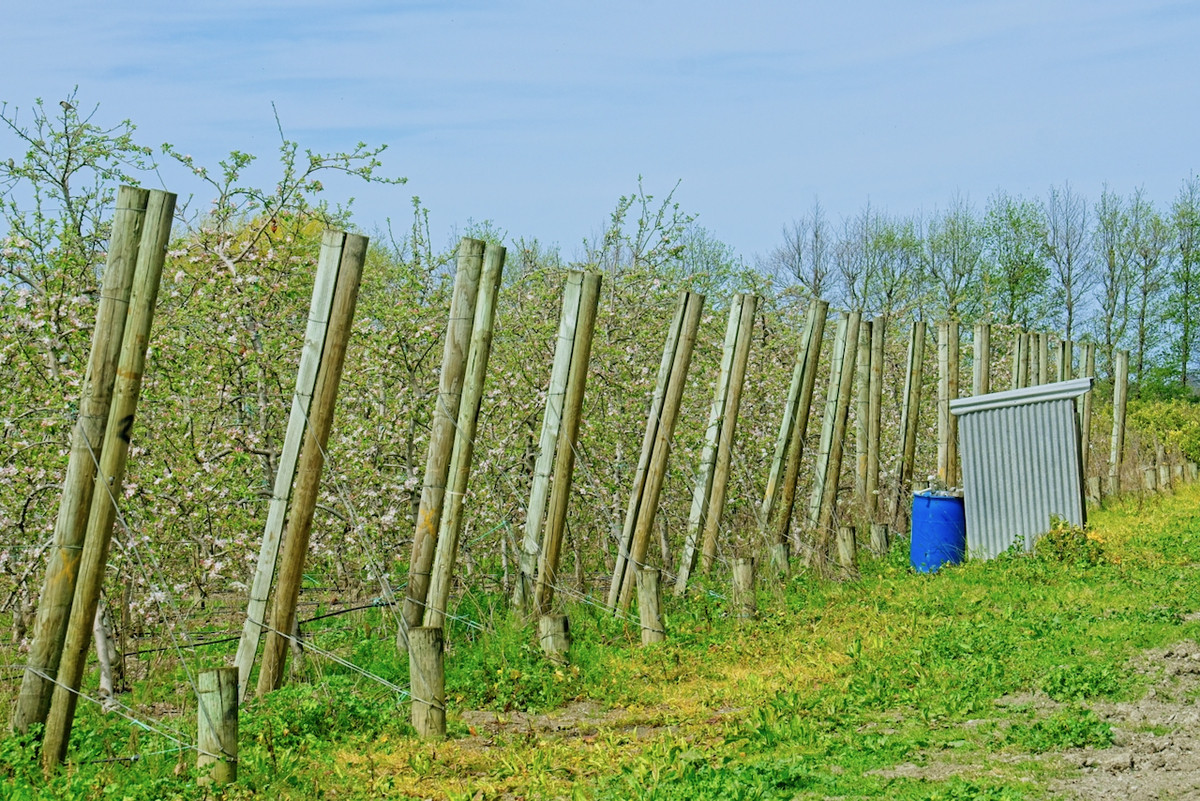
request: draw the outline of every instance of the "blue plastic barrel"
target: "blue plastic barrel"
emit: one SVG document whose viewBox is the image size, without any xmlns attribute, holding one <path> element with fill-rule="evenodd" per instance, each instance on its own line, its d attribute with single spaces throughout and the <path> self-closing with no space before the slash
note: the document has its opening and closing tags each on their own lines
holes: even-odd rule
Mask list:
<svg viewBox="0 0 1200 801">
<path fill-rule="evenodd" d="M 910 562 L 917 571 L 927 573 L 936 571 L 944 564 L 960 564 L 965 557 L 966 547 L 965 507 L 963 498 L 931 491 L 914 492 L 911 523 Z"/>
</svg>

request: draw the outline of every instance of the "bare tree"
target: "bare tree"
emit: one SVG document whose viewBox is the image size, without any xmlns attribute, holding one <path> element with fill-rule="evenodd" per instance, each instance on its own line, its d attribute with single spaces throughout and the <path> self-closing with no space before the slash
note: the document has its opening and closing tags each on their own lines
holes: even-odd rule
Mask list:
<svg viewBox="0 0 1200 801">
<path fill-rule="evenodd" d="M 811 209 L 801 217 L 784 227 L 783 234 L 784 242 L 773 250 L 768 258 L 768 262 L 773 272 L 782 279 L 802 285 L 812 297 L 820 297 L 828 288 L 831 248 L 831 234 L 820 201 L 815 199 Z"/>
<path fill-rule="evenodd" d="M 1129 301 L 1132 255 L 1129 215 L 1122 197 L 1105 187 L 1095 207 L 1096 222 L 1093 231 L 1092 246 L 1098 268 L 1098 296 L 1100 315 L 1098 323 L 1102 349 L 1111 377 L 1114 351 L 1125 335 L 1129 319 Z"/>
<path fill-rule="evenodd" d="M 1139 384 L 1145 381 L 1146 356 L 1159 341 L 1157 321 L 1161 311 L 1158 304 L 1166 280 L 1164 258 L 1171 245 L 1171 231 L 1169 225 L 1146 198 L 1143 190 L 1139 188 L 1135 192 L 1129 211 L 1133 261 L 1132 277 L 1135 300 L 1134 312 L 1136 325 L 1133 367 Z"/>
<path fill-rule="evenodd" d="M 1088 207 L 1085 199 L 1073 191 L 1065 181 L 1061 188 L 1051 186 L 1046 212 L 1045 248 L 1051 271 L 1052 292 L 1062 309 L 1062 322 L 1065 339 L 1072 340 L 1077 314 L 1081 300 L 1094 280 L 1090 256 L 1088 232 Z"/>
<path fill-rule="evenodd" d="M 983 227 L 969 203 L 960 196 L 954 199 L 948 209 L 942 213 L 936 212 L 923 227 L 921 239 L 923 268 L 934 289 L 931 300 L 934 309 L 949 319 L 962 320 L 968 316 L 968 306 L 978 303 L 978 286 L 982 267 Z"/>
</svg>

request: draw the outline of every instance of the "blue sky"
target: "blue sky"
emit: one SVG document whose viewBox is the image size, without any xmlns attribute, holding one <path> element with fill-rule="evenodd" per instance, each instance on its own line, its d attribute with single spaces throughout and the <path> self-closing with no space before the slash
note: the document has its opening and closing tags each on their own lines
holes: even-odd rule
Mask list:
<svg viewBox="0 0 1200 801">
<path fill-rule="evenodd" d="M 386 171 L 409 178 L 407 186 L 367 188 L 332 182 L 330 199 L 356 196 L 356 222 L 368 230 L 390 216 L 404 229 L 414 193 L 430 208 L 435 238 L 447 243 L 456 227 L 488 218 L 508 233 L 560 244 L 567 259 L 578 254 L 580 240 L 599 231 L 619 195 L 633 191 L 640 174 L 648 191 L 661 195 L 681 181 L 676 197 L 708 229 L 750 260 L 779 243 L 781 228 L 819 198 L 834 221 L 870 204 L 894 214 L 930 212 L 959 193 L 980 207 L 995 190 L 1037 196 L 1065 180 L 1093 201 L 1104 184 L 1125 193 L 1140 185 L 1157 203 L 1169 203 L 1183 178 L 1200 167 L 1200 3 L 1147 0 L 719 3 L 699 0 L 585 3 L 507 2 L 209 2 L 199 5 L 46 1 L 6 8 L 4 46 L 0 51 L 0 99 L 25 110 L 37 96 L 55 102 L 77 85 L 84 104 L 99 104 L 101 121 L 134 120 L 145 143 L 170 142 L 208 165 L 235 148 L 261 156 L 260 180 L 269 181 L 278 138 L 270 106 L 274 102 L 287 135 L 314 149 L 344 149 L 360 140 L 388 144 Z M 182 174 L 164 173 L 173 192 L 203 192 Z M 12 140 L 0 136 L 0 155 L 14 153 Z"/>
</svg>

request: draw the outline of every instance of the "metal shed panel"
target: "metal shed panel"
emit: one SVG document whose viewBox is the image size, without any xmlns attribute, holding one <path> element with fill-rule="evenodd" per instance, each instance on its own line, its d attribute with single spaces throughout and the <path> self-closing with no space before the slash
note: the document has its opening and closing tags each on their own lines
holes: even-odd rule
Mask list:
<svg viewBox="0 0 1200 801">
<path fill-rule="evenodd" d="M 1074 398 L 1091 388 L 1090 378 L 952 401 L 950 410 L 959 416 L 960 451 L 962 459 L 968 550 L 970 555 L 989 559 L 1006 550 L 1022 537 L 1028 550 L 1037 537 L 1049 529 L 1051 515 L 1081 526 L 1086 521 L 1079 435 Z"/>
</svg>

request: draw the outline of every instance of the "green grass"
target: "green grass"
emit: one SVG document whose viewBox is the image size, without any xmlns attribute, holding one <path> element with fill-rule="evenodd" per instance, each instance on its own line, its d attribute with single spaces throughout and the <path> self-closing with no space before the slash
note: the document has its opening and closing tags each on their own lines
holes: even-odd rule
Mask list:
<svg viewBox="0 0 1200 801">
<path fill-rule="evenodd" d="M 1147 503 L 1132 499 L 1095 514 L 1090 536 L 1065 529 L 1035 556 L 1010 555 L 921 576 L 909 571 L 901 548 L 884 560 L 865 562 L 860 581 L 825 582 L 801 575 L 782 583 L 762 582 L 759 620 L 739 626 L 711 594 L 665 600 L 669 641 L 641 649 L 636 626 L 589 606 L 572 606 L 572 666 L 558 667 L 541 658 L 530 632 L 497 611 L 483 633 L 457 624 L 448 631 L 447 686 L 451 739 L 441 744 L 413 739 L 405 707 L 384 687 L 314 655 L 306 659 L 307 678 L 243 708 L 240 775 L 228 798 L 490 798 L 496 796 L 683 799 L 900 798 L 1038 798 L 1065 767 L 1052 756 L 1070 747 L 1106 747 L 1113 731 L 1087 707 L 1097 699 L 1130 699 L 1143 693 L 1148 679 L 1127 667 L 1140 650 L 1197 637 L 1197 625 L 1184 617 L 1199 608 L 1200 487 L 1192 487 Z M 12 737 L 0 741 L 0 796 L 8 798 L 196 798 L 201 792 L 190 779 L 190 755 L 182 763 L 167 743 L 91 706 L 80 706 L 70 768 L 43 782 L 29 741 Z M 381 611 L 369 610 L 309 636 L 390 682 L 407 686 L 407 660 L 398 658 Z M 502 722 L 518 713 L 550 713 L 585 699 L 597 717 L 549 731 L 528 724 L 478 732 L 459 717 L 463 709 L 489 710 Z M 141 700 L 186 696 L 183 676 L 160 671 L 157 687 L 137 689 Z M 477 609 L 503 609 L 503 599 L 471 598 Z M 100 761 L 150 751 L 139 763 Z M 171 722 L 190 733 L 192 711 Z"/>
</svg>

